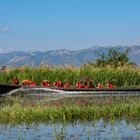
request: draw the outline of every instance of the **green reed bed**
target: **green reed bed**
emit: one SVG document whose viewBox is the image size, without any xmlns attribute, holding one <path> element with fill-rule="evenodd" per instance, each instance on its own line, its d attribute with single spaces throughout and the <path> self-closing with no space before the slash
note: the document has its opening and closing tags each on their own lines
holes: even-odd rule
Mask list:
<svg viewBox="0 0 140 140">
<path fill-rule="evenodd" d="M 35 81 L 39 86 L 42 81 L 42 80 L 47 79 L 51 82 L 51 85 L 54 81 L 61 80 L 62 80 L 62 82 L 70 81 L 73 86 L 75 86 L 76 81 L 81 78 L 81 77 L 86 76 L 90 77 L 93 81 L 96 86 L 98 82 L 100 82 L 105 85 L 105 81 L 108 80 L 118 87 L 122 86 L 140 86 L 140 68 L 135 68 L 127 67 L 115 69 L 111 68 L 95 68 L 91 66 L 75 67 L 70 66 L 68 67 L 53 67 L 49 66 L 43 67 L 39 66 L 41 67 L 24 67 L 13 69 L 6 70 L 5 72 L 1 73 L 0 79 L 0 83 L 11 83 L 11 82 L 14 77 L 18 77 L 20 81 L 20 82 L 25 79 L 27 79 Z"/>
<path fill-rule="evenodd" d="M 68 101 L 67 103 L 68 99 L 62 99 L 55 102 L 50 101 L 46 100 L 46 104 L 44 101 L 43 103 L 38 101 L 37 103 L 28 102 L 24 104 L 20 102 L 20 100 L 15 99 L 11 105 L 7 99 L 7 103 L 1 107 L 0 112 L 0 122 L 3 123 L 23 123 L 23 122 L 27 123 L 36 122 L 63 121 L 68 122 L 75 121 L 79 120 L 92 121 L 100 119 L 111 120 L 120 119 L 127 119 L 132 118 L 139 119 L 140 113 L 140 105 L 139 101 L 140 97 L 133 97 L 135 98 L 129 97 L 124 97 L 102 98 L 92 98 L 92 100 L 90 96 L 90 102 L 88 102 L 89 98 L 83 97 L 81 97 L 77 98 L 69 98 L 69 103 Z"/>
</svg>

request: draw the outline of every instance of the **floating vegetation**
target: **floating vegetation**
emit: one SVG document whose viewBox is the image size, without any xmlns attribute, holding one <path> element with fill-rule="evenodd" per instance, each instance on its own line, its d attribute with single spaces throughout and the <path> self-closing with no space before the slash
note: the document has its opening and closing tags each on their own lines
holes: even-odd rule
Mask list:
<svg viewBox="0 0 140 140">
<path fill-rule="evenodd" d="M 7 99 L 3 100 L 3 103 L 1 103 L 0 116 L 0 122 L 3 123 L 20 123 L 24 122 L 28 123 L 37 122 L 48 122 L 50 121 L 55 122 L 59 121 L 66 122 L 72 122 L 76 120 L 83 120 L 90 121 L 102 119 L 104 120 L 129 119 L 139 119 L 140 111 L 140 97 L 91 97 L 93 98 L 89 97 L 83 96 L 85 97 L 68 97 L 58 98 L 58 100 L 48 100 L 48 96 L 45 100 L 45 96 L 43 99 L 43 103 L 42 101 L 37 99 L 33 100 L 29 98 L 23 97 L 18 97 L 11 99 Z"/>
</svg>

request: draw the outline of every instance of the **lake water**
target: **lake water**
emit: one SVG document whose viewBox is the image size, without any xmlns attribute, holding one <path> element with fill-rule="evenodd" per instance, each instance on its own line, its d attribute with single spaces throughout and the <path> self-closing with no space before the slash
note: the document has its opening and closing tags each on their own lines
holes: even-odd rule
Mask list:
<svg viewBox="0 0 140 140">
<path fill-rule="evenodd" d="M 90 139 L 95 140 L 140 140 L 140 122 L 134 123 L 127 123 L 123 120 L 124 121 L 116 121 L 112 123 L 110 122 L 105 122 L 102 120 L 98 120 L 100 121 L 92 122 L 78 122 L 66 124 L 58 123 L 54 123 L 32 124 L 28 125 L 24 124 L 20 125 L 8 125 L 1 124 L 0 127 L 0 140 L 51 140 L 55 139 L 80 140 Z"/>
<path fill-rule="evenodd" d="M 57 139 L 60 140 L 82 140 L 88 139 L 95 140 L 140 140 L 140 120 L 139 122 L 131 123 L 132 122 L 127 123 L 127 122 L 123 120 L 121 121 L 109 122 L 105 122 L 102 120 L 98 120 L 100 121 L 92 122 L 80 122 L 78 121 L 74 123 L 65 124 L 61 123 L 52 123 L 32 124 L 19 124 L 21 125 L 0 124 L 0 140 L 55 140 Z M 37 101 L 42 101 L 46 102 L 50 101 L 54 101 L 56 100 L 63 103 L 63 99 L 65 99 L 65 102 L 70 103 L 68 102 L 73 103 L 77 102 L 77 98 L 72 98 L 72 100 L 69 99 L 71 98 L 65 98 L 68 96 L 61 96 L 65 94 L 56 94 L 50 95 L 52 96 L 47 96 L 47 100 L 45 96 L 34 96 L 30 98 L 22 98 L 20 102 L 21 104 L 27 102 L 27 99 L 28 99 L 33 102 Z M 92 99 L 90 95 L 89 97 L 91 98 L 86 98 L 83 96 L 85 98 L 79 98 L 81 102 L 83 105 L 87 105 L 91 103 L 96 103 L 100 104 L 101 103 L 105 103 L 106 104 L 108 100 L 108 97 L 105 101 L 105 98 L 95 98 L 95 96 L 94 95 Z M 126 98 L 121 97 L 121 101 L 119 98 L 113 98 L 113 100 L 111 101 L 117 102 L 121 102 L 125 101 L 126 103 Z M 1 100 L 2 104 L 3 106 L 3 102 Z M 136 98 L 135 101 L 138 97 L 134 97 Z M 138 100 L 139 102 L 139 97 Z"/>
</svg>

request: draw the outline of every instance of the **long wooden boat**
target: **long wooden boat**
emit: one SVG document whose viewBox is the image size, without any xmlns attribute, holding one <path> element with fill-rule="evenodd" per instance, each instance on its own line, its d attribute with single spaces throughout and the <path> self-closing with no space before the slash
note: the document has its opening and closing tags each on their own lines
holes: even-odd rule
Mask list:
<svg viewBox="0 0 140 140">
<path fill-rule="evenodd" d="M 20 88 L 22 86 L 18 85 L 6 84 L 0 84 L 0 95 L 5 94 L 13 90 Z"/>
<path fill-rule="evenodd" d="M 82 94 L 93 93 L 97 94 L 100 93 L 107 95 L 111 95 L 115 94 L 116 96 L 116 93 L 121 94 L 130 94 L 130 92 L 133 96 L 135 92 L 138 95 L 140 95 L 140 87 L 125 87 L 113 88 L 107 89 L 109 88 L 99 88 L 101 89 L 95 88 L 77 88 L 73 87 L 69 88 L 62 88 L 50 87 L 50 88 L 39 86 L 34 87 L 28 86 L 18 85 L 4 84 L 0 84 L 0 95 L 2 96 L 7 94 L 10 93 L 11 95 L 17 92 L 29 92 L 27 93 L 35 92 L 36 90 L 36 94 L 38 92 L 46 93 L 50 92 L 48 93 L 67 93 L 71 94 L 75 93 L 80 94 L 78 93 Z"/>
</svg>

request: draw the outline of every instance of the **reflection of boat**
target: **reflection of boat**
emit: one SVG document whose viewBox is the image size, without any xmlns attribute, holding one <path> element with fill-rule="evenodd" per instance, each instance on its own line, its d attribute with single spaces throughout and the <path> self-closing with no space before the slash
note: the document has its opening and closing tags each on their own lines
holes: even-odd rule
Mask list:
<svg viewBox="0 0 140 140">
<path fill-rule="evenodd" d="M 136 93 L 140 95 L 140 87 L 127 87 L 113 88 L 107 89 L 109 88 L 99 88 L 101 89 L 95 88 L 77 88 L 73 87 L 69 88 L 62 88 L 50 87 L 50 88 L 38 86 L 34 87 L 28 86 L 17 85 L 5 84 L 1 84 L 0 87 L 0 95 L 4 95 L 9 92 L 14 93 L 14 91 L 17 92 L 21 92 L 25 91 L 30 93 L 31 92 L 36 91 L 49 92 L 55 92 L 60 93 L 58 92 L 65 93 L 71 93 L 69 94 L 78 93 L 76 94 L 81 93 L 91 93 L 89 94 L 94 93 L 96 94 L 101 93 L 106 95 L 108 94 L 110 95 L 119 93 L 119 94 L 123 93 L 122 94 L 126 93 L 124 94 L 129 94 L 129 96 L 131 92 L 131 94 Z"/>
</svg>

